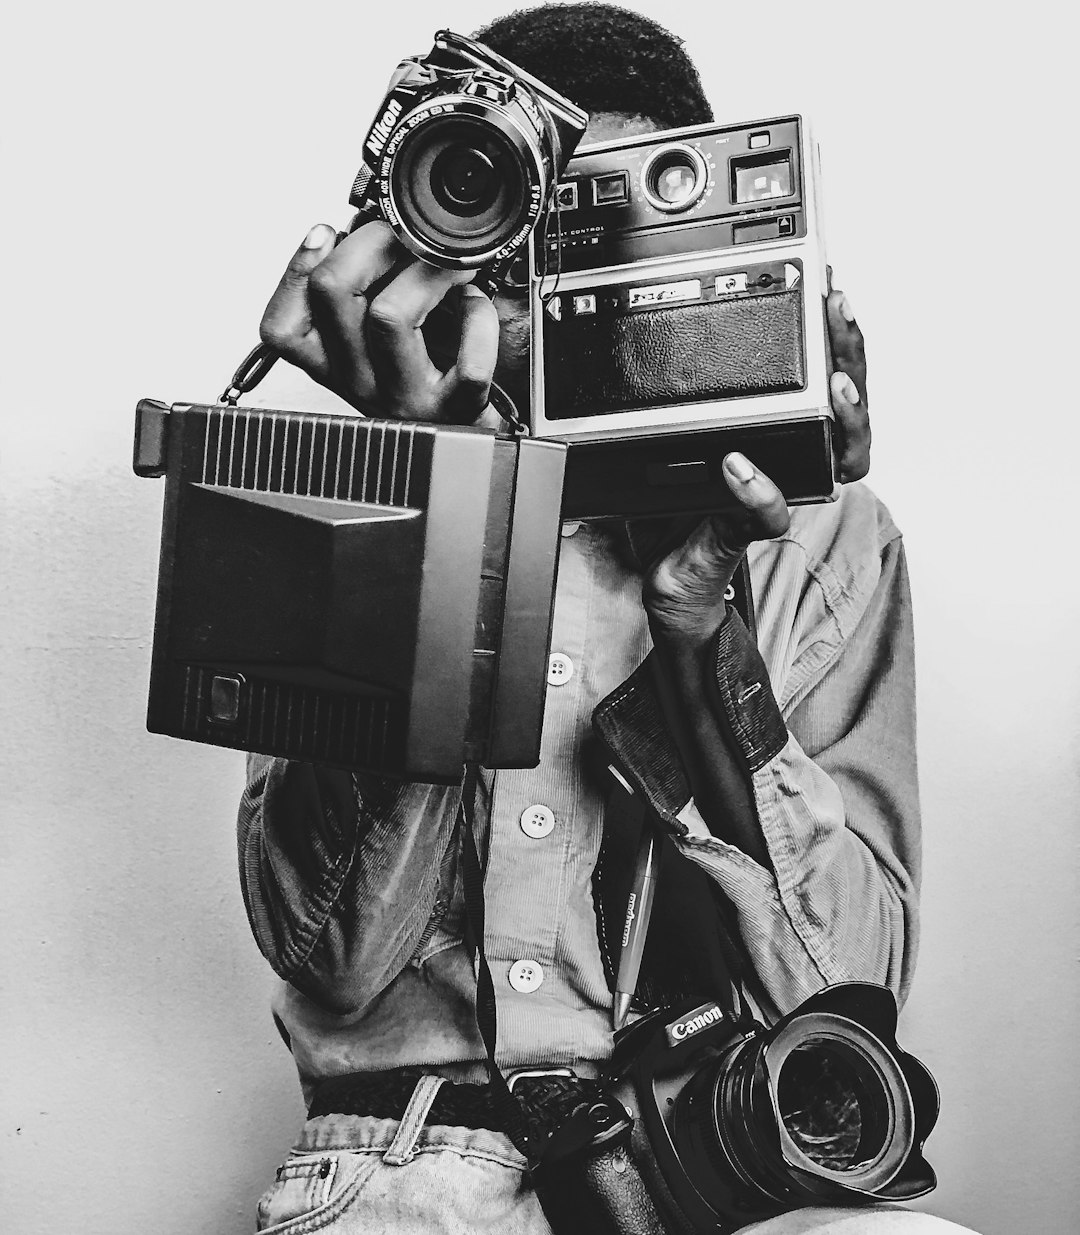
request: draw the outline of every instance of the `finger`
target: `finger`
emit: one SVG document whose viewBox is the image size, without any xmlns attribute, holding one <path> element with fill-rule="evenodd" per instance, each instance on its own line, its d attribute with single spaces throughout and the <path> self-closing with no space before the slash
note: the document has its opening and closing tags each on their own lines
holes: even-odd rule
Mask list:
<svg viewBox="0 0 1080 1235">
<path fill-rule="evenodd" d="M 712 522 L 718 541 L 731 553 L 740 556 L 754 540 L 774 538 L 786 532 L 790 523 L 790 515 L 783 495 L 776 485 L 741 453 L 733 452 L 724 457 L 722 468 L 726 484 L 740 506 L 737 512 L 713 516 Z"/>
<path fill-rule="evenodd" d="M 849 374 L 854 381 L 864 405 L 867 401 L 865 341 L 846 294 L 838 290 L 832 290 L 828 295 L 826 305 L 828 329 L 833 352 L 835 367 Z"/>
<path fill-rule="evenodd" d="M 309 304 L 308 287 L 311 274 L 332 250 L 336 234 L 329 225 L 319 224 L 310 229 L 301 246 L 290 261 L 264 312 L 259 328 L 261 340 L 288 360 L 304 369 L 320 380 L 326 377 L 327 356 L 313 324 Z"/>
<path fill-rule="evenodd" d="M 435 419 L 440 409 L 436 406 L 435 391 L 442 383 L 442 375 L 431 360 L 422 329 L 427 318 L 453 288 L 472 279 L 476 272 L 472 270 L 445 270 L 417 260 L 403 269 L 368 302 L 365 327 L 371 361 L 380 395 L 391 411 L 414 418 Z"/>
<path fill-rule="evenodd" d="M 834 453 L 836 458 L 838 478 L 845 483 L 863 478 L 868 473 L 870 462 L 871 432 L 868 412 L 852 378 L 847 374 L 838 370 L 831 375 L 830 386 L 831 403 L 834 414 Z"/>
<path fill-rule="evenodd" d="M 369 304 L 368 296 L 404 262 L 412 261 L 386 224 L 380 221 L 365 225 L 349 235 L 317 266 L 308 279 L 309 298 L 313 320 L 339 384 L 348 391 L 352 400 L 366 407 L 377 399 L 377 384 L 365 333 Z"/>
<path fill-rule="evenodd" d="M 462 289 L 460 303 L 460 340 L 456 362 L 445 376 L 440 387 L 439 398 L 445 418 L 456 423 L 474 423 L 488 404 L 490 388 L 498 356 L 499 334 L 499 317 L 493 302 L 476 287 L 466 284 Z"/>
</svg>

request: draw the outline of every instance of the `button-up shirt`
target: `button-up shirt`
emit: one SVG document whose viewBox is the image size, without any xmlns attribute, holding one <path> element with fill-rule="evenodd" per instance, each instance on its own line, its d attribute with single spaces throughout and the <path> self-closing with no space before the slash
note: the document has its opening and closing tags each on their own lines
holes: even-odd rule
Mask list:
<svg viewBox="0 0 1080 1235">
<path fill-rule="evenodd" d="M 540 766 L 482 773 L 477 812 L 485 852 L 486 954 L 494 979 L 498 1013 L 498 1063 L 505 1068 L 568 1063 L 587 1074 L 610 1054 L 612 997 L 600 952 L 592 880 L 603 835 L 604 795 L 585 754 L 597 731 L 664 822 L 680 850 L 719 886 L 731 907 L 766 1016 L 789 1009 L 827 983 L 857 979 L 887 984 L 903 999 L 915 957 L 919 860 L 911 613 L 902 540 L 885 508 L 864 485 L 851 485 L 832 505 L 797 509 L 785 536 L 752 546 L 749 555 L 757 624 L 757 647 L 729 620 L 717 635 L 710 687 L 718 715 L 745 773 L 768 864 L 753 860 L 701 816 L 679 776 L 669 774 L 638 667 L 651 647 L 639 575 L 601 527 L 566 527 L 561 547 Z M 464 936 L 457 788 L 394 781 L 253 755 L 240 814 L 239 848 L 244 896 L 256 941 L 283 981 L 274 1006 L 306 1087 L 328 1075 L 419 1064 L 455 1079 L 483 1079 L 485 1051 L 475 1024 L 475 970 Z"/>
</svg>

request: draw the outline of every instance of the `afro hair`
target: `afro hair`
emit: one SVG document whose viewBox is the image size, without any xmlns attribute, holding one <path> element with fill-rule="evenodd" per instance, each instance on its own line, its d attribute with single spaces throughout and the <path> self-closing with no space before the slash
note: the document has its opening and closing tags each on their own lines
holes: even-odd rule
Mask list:
<svg viewBox="0 0 1080 1235">
<path fill-rule="evenodd" d="M 546 5 L 518 11 L 496 20 L 476 33 L 476 38 L 591 113 L 604 112 L 641 116 L 669 129 L 712 121 L 713 117 L 696 69 L 679 40 L 649 18 L 614 5 L 590 2 Z"/>
</svg>

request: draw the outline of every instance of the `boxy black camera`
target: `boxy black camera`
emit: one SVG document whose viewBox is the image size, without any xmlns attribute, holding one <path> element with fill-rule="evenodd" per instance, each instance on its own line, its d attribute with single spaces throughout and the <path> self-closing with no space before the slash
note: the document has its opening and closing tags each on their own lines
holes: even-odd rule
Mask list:
<svg viewBox="0 0 1080 1235">
<path fill-rule="evenodd" d="M 147 724 L 150 730 L 222 746 L 435 782 L 456 783 L 467 758 L 492 767 L 532 767 L 538 762 L 553 601 L 565 446 L 459 428 L 206 405 L 174 405 L 142 400 L 137 410 L 135 473 L 167 478 Z"/>
</svg>

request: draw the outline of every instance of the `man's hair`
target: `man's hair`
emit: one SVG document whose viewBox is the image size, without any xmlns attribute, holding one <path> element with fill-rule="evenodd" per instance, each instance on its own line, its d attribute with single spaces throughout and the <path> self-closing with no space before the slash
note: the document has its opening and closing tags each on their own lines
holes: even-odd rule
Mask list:
<svg viewBox="0 0 1080 1235">
<path fill-rule="evenodd" d="M 606 3 L 546 4 L 512 13 L 479 30 L 475 37 L 501 55 L 526 70 L 588 112 L 613 112 L 644 117 L 667 129 L 710 122 L 713 118 L 696 69 L 679 40 L 647 17 Z"/>
</svg>

